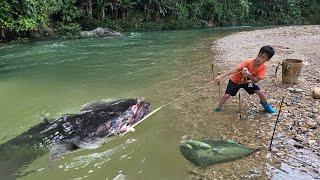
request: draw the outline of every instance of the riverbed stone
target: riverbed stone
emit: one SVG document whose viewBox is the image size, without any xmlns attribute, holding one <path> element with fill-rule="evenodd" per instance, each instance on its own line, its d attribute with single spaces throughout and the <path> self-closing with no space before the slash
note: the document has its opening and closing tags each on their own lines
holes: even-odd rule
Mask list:
<svg viewBox="0 0 320 180">
<path fill-rule="evenodd" d="M 312 113 L 318 113 L 319 111 L 319 109 L 317 108 L 313 108 L 312 111 Z"/>
<path fill-rule="evenodd" d="M 305 138 L 304 137 L 300 135 L 295 135 L 297 136 L 293 137 L 294 140 L 298 142 L 304 142 L 305 140 Z"/>
<path fill-rule="evenodd" d="M 312 113 L 311 113 L 307 116 L 311 118 L 316 118 L 316 114 Z"/>
<path fill-rule="evenodd" d="M 314 87 L 313 90 L 313 98 L 318 99 L 320 99 L 320 87 Z"/>
<path fill-rule="evenodd" d="M 308 139 L 313 140 L 317 139 L 316 138 L 316 137 L 313 132 L 308 132 L 307 135 L 308 135 Z"/>
<path fill-rule="evenodd" d="M 317 128 L 317 122 L 311 119 L 307 119 L 306 121 L 306 125 L 310 128 L 313 129 Z"/>
<path fill-rule="evenodd" d="M 310 140 L 309 139 L 308 144 L 315 144 L 316 142 L 316 140 Z"/>
</svg>

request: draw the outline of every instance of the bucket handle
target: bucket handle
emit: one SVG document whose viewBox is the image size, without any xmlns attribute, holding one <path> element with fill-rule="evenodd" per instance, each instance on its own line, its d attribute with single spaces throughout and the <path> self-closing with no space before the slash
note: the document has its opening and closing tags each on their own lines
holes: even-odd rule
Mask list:
<svg viewBox="0 0 320 180">
<path fill-rule="evenodd" d="M 282 66 L 282 63 L 280 61 L 276 67 L 274 77 L 277 77 L 277 73 L 280 66 Z"/>
<path fill-rule="evenodd" d="M 274 77 L 277 77 L 277 75 L 279 67 L 283 65 L 282 62 L 279 62 L 277 66 L 276 67 Z M 291 68 L 291 66 L 293 65 L 289 64 L 288 63 L 287 68 Z"/>
</svg>

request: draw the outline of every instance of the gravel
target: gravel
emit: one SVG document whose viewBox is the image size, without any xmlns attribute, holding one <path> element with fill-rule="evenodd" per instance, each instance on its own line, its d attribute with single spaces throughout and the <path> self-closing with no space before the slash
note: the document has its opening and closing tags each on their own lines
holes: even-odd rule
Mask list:
<svg viewBox="0 0 320 180">
<path fill-rule="evenodd" d="M 320 100 L 312 98 L 312 89 L 315 87 L 320 87 L 320 26 L 314 25 L 308 26 L 291 26 L 260 30 L 239 32 L 217 40 L 213 44 L 212 49 L 215 53 L 215 66 L 222 72 L 235 68 L 236 65 L 247 58 L 256 56 L 260 48 L 265 45 L 270 45 L 275 48 L 276 54 L 268 63 L 268 73 L 266 79 L 258 83 L 266 93 L 270 103 L 279 109 L 281 100 L 284 97 L 284 102 L 277 127 L 274 144 L 273 156 L 277 157 L 281 164 L 287 164 L 290 168 L 285 166 L 288 173 L 300 174 L 302 178 L 320 178 L 320 172 L 313 169 L 320 169 L 320 115 L 319 111 L 320 107 Z M 269 123 L 261 123 L 260 127 L 261 136 L 265 136 L 264 139 L 268 139 L 269 134 L 264 132 L 269 131 L 273 128 L 276 117 L 271 117 L 266 114 L 261 116 L 260 109 L 259 100 L 257 96 L 249 96 L 242 90 L 243 111 L 247 118 L 256 120 L 259 125 L 260 121 Z M 303 61 L 302 71 L 296 84 L 283 84 L 281 78 L 281 65 L 276 76 L 275 75 L 276 66 L 286 59 L 299 59 Z M 272 172 L 271 176 L 277 177 L 278 168 Z M 299 158 L 300 162 L 289 157 Z M 236 105 L 237 101 L 234 102 L 230 101 Z M 282 174 L 281 177 L 286 176 Z"/>
</svg>

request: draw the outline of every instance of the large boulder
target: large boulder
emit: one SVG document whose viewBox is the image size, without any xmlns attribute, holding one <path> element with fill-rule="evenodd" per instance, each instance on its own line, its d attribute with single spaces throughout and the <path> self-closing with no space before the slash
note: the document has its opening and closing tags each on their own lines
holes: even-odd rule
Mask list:
<svg viewBox="0 0 320 180">
<path fill-rule="evenodd" d="M 108 37 L 119 36 L 123 35 L 119 32 L 113 30 L 109 28 L 105 28 L 99 27 L 91 31 L 84 31 L 80 32 L 80 36 L 85 37 Z"/>
</svg>

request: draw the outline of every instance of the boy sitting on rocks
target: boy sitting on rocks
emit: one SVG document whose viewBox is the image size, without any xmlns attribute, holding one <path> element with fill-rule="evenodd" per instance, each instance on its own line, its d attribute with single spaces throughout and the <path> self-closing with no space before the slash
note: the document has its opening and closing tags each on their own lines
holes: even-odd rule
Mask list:
<svg viewBox="0 0 320 180">
<path fill-rule="evenodd" d="M 220 112 L 223 105 L 230 96 L 235 96 L 240 88 L 242 88 L 250 95 L 255 93 L 259 96 L 261 105 L 267 113 L 277 113 L 277 110 L 270 105 L 267 101 L 265 94 L 256 83 L 264 79 L 266 75 L 266 71 L 267 67 L 266 62 L 270 60 L 275 53 L 274 49 L 270 46 L 263 46 L 258 53 L 257 57 L 247 59 L 241 63 L 237 65 L 235 69 L 224 73 L 216 77 L 213 81 L 217 84 L 221 84 L 220 83 L 223 78 L 231 75 L 226 90 L 225 95 L 221 99 L 218 105 L 214 110 L 216 112 Z"/>
</svg>

